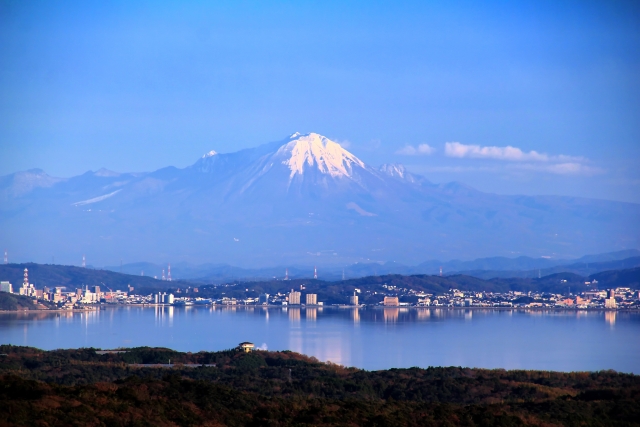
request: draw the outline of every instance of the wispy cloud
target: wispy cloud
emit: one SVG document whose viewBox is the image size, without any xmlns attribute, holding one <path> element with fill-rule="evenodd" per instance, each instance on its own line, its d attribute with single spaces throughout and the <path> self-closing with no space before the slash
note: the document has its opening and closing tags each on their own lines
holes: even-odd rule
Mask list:
<svg viewBox="0 0 640 427">
<path fill-rule="evenodd" d="M 352 143 L 348 140 L 335 140 L 335 142 L 339 144 L 342 148 L 347 149 L 349 149 L 352 145 Z"/>
<path fill-rule="evenodd" d="M 413 156 L 414 155 L 429 155 L 433 154 L 436 150 L 432 147 L 427 144 L 420 144 L 416 146 L 407 145 L 401 149 L 395 152 L 396 154 Z"/>
<path fill-rule="evenodd" d="M 475 158 L 494 159 L 507 161 L 526 162 L 585 162 L 586 158 L 567 156 L 565 155 L 551 156 L 545 153 L 541 153 L 534 151 L 525 152 L 519 148 L 511 146 L 500 147 L 496 146 L 489 146 L 469 145 L 456 142 L 447 142 L 445 145 L 445 155 L 449 157 L 462 158 Z"/>
<path fill-rule="evenodd" d="M 511 162 L 513 163 L 506 168 L 513 170 L 522 170 L 563 175 L 596 175 L 606 172 L 601 168 L 589 165 L 589 159 L 582 157 L 564 155 L 551 155 L 532 150 L 528 152 L 516 147 L 510 146 L 499 147 L 497 146 L 485 146 L 464 144 L 457 142 L 446 142 L 444 153 L 447 157 L 458 158 L 469 158 L 495 160 Z"/>
<path fill-rule="evenodd" d="M 505 171 L 503 168 L 494 166 L 428 166 L 418 168 L 418 172 L 423 173 L 447 173 L 488 172 L 495 172 L 497 173 Z"/>
<path fill-rule="evenodd" d="M 601 168 L 574 162 L 563 162 L 565 163 L 545 164 L 534 164 L 528 163 L 515 165 L 511 165 L 513 169 L 527 170 L 534 171 L 551 173 L 561 175 L 596 175 L 604 173 L 606 171 Z"/>
</svg>

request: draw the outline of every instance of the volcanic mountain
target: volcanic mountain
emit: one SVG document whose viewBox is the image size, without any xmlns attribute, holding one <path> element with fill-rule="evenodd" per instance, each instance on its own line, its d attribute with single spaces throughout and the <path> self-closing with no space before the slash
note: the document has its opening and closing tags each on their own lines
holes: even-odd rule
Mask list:
<svg viewBox="0 0 640 427">
<path fill-rule="evenodd" d="M 249 267 L 293 263 L 345 265 L 355 262 L 388 261 L 415 263 L 434 258 L 443 259 L 517 255 L 571 257 L 592 253 L 640 247 L 640 204 L 551 196 L 506 196 L 484 193 L 459 183 L 435 184 L 395 163 L 374 169 L 335 142 L 319 134 L 294 134 L 284 140 L 226 154 L 210 151 L 186 169 L 168 167 L 149 173 L 116 173 L 104 169 L 67 179 L 54 178 L 37 169 L 0 177 L 0 241 L 20 258 L 45 261 L 54 256 L 61 261 L 79 260 L 84 253 L 95 264 L 116 263 L 118 259 L 155 261 L 226 262 Z"/>
</svg>

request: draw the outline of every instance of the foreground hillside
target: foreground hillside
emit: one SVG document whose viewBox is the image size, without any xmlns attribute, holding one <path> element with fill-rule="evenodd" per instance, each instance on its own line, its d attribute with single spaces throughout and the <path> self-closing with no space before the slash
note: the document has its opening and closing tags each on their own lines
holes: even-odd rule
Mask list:
<svg viewBox="0 0 640 427">
<path fill-rule="evenodd" d="M 0 346 L 0 424 L 12 426 L 37 425 L 105 425 L 114 426 L 137 425 L 215 425 L 244 426 L 335 425 L 368 426 L 433 425 L 437 426 L 524 425 L 544 426 L 559 425 L 601 425 L 624 426 L 640 425 L 640 377 L 612 372 L 581 373 L 487 370 L 462 368 L 396 369 L 372 372 L 328 364 L 291 352 L 255 352 L 247 354 L 231 350 L 212 353 L 180 353 L 166 349 L 136 348 L 125 353 L 98 355 L 94 349 L 66 350 L 46 352 L 26 347 Z M 170 358 L 173 368 L 129 366 L 133 363 L 167 363 Z M 186 367 L 187 363 L 216 365 L 212 366 Z"/>
</svg>

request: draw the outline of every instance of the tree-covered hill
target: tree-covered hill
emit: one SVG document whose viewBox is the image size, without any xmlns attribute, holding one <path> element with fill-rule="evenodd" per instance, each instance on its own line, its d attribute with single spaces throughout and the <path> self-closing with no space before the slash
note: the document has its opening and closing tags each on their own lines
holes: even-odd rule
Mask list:
<svg viewBox="0 0 640 427">
<path fill-rule="evenodd" d="M 397 275 L 372 276 L 335 282 L 299 279 L 287 281 L 278 280 L 235 283 L 233 286 L 215 286 L 207 285 L 199 287 L 199 296 L 219 298 L 224 296 L 234 298 L 256 297 L 261 293 L 277 294 L 304 287 L 304 292 L 318 294 L 318 300 L 330 304 L 345 304 L 356 289 L 369 292 L 360 293 L 360 303 L 376 304 L 382 301 L 384 294 L 394 292 L 389 287 L 396 290 L 409 289 L 440 295 L 452 289 L 479 292 L 498 292 L 502 293 L 510 291 L 558 293 L 565 294 L 570 290 L 575 293 L 596 289 L 604 289 L 621 286 L 640 288 L 635 269 L 613 272 L 599 273 L 598 285 L 587 284 L 594 279 L 570 273 L 558 273 L 540 278 L 497 278 L 485 280 L 465 275 L 437 276 L 433 275 L 413 275 L 409 276 Z M 417 302 L 408 300 L 412 298 L 403 298 L 409 302 Z"/>
<path fill-rule="evenodd" d="M 45 309 L 49 308 L 53 305 L 44 301 L 39 301 L 35 304 L 33 298 L 21 295 L 16 294 L 12 294 L 5 292 L 0 292 L 0 310 L 14 311 L 17 310 L 30 310 Z"/>
<path fill-rule="evenodd" d="M 164 289 L 168 282 L 157 280 L 152 277 L 117 273 L 108 270 L 49 264 L 26 263 L 22 264 L 12 264 L 0 265 L 0 280 L 7 280 L 12 283 L 15 291 L 22 284 L 24 268 L 28 268 L 29 280 L 39 289 L 46 287 L 52 288 L 64 285 L 69 291 L 86 285 L 91 286 L 101 286 L 101 288 L 110 288 L 114 290 L 127 290 L 127 286 L 131 284 L 134 288 L 143 287 L 150 289 Z M 185 287 L 189 285 L 181 281 L 175 281 L 171 284 Z"/>
<path fill-rule="evenodd" d="M 618 287 L 629 287 L 633 289 L 640 289 L 640 267 L 622 270 L 614 270 L 606 271 L 592 275 L 591 277 L 597 280 L 602 285 L 613 288 Z"/>
<path fill-rule="evenodd" d="M 124 353 L 99 355 L 94 349 L 43 351 L 31 348 L 0 345 L 0 424 L 13 426 L 42 425 L 56 426 L 69 425 L 149 426 L 156 425 L 301 426 L 305 425 L 394 426 L 449 426 L 456 425 L 479 426 L 558 426 L 640 426 L 640 377 L 611 371 L 566 373 L 553 372 L 489 370 L 462 368 L 395 369 L 371 372 L 329 364 L 292 352 L 254 352 L 247 354 L 233 350 L 219 352 L 182 353 L 160 348 L 133 348 Z M 134 367 L 131 363 L 167 363 L 170 358 L 173 364 L 172 368 Z M 212 366 L 186 367 L 187 363 L 216 365 Z"/>
<path fill-rule="evenodd" d="M 482 279 L 462 274 L 445 276 L 429 275 L 393 275 L 371 276 L 334 282 L 320 280 L 298 279 L 286 281 L 277 280 L 242 282 L 234 282 L 229 286 L 217 286 L 185 281 L 176 281 L 170 282 L 158 280 L 151 277 L 116 273 L 108 270 L 100 270 L 70 266 L 28 263 L 0 265 L 0 280 L 8 280 L 12 282 L 15 290 L 22 282 L 23 268 L 28 268 L 30 281 L 38 288 L 46 287 L 64 286 L 71 290 L 84 286 L 99 286 L 103 289 L 126 290 L 128 285 L 134 286 L 136 293 L 145 295 L 161 290 L 174 291 L 198 287 L 199 294 L 193 293 L 189 296 L 213 297 L 218 298 L 223 296 L 239 298 L 256 297 L 261 293 L 277 294 L 304 287 L 306 292 L 318 294 L 318 299 L 328 304 L 343 304 L 348 302 L 348 298 L 357 289 L 381 293 L 370 295 L 361 295 L 361 303 L 378 303 L 383 299 L 382 292 L 386 292 L 389 286 L 399 289 L 411 289 L 433 294 L 442 294 L 452 289 L 482 292 L 505 292 L 509 291 L 565 293 L 570 289 L 573 293 L 589 290 L 622 287 L 640 288 L 640 268 L 602 272 L 586 277 L 569 272 L 557 273 L 539 278 L 504 278 Z M 597 285 L 588 285 L 594 278 L 598 281 Z"/>
</svg>

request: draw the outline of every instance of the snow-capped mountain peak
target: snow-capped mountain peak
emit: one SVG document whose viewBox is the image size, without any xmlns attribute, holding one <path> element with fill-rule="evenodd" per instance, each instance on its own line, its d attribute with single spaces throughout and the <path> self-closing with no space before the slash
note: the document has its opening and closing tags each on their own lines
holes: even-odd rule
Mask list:
<svg viewBox="0 0 640 427">
<path fill-rule="evenodd" d="M 384 164 L 380 167 L 380 171 L 390 176 L 394 177 L 405 178 L 406 170 L 403 164 L 394 163 L 392 164 Z"/>
<path fill-rule="evenodd" d="M 204 159 L 211 157 L 212 157 L 218 154 L 216 151 L 212 150 L 207 153 L 206 153 L 201 157 Z"/>
<path fill-rule="evenodd" d="M 116 177 L 121 175 L 120 173 L 109 170 L 105 168 L 100 169 L 94 173 L 95 176 L 102 177 Z"/>
<path fill-rule="evenodd" d="M 423 184 L 428 182 L 424 177 L 410 173 L 405 167 L 404 165 L 396 163 L 391 164 L 383 164 L 379 169 L 380 172 L 393 178 L 403 181 L 416 184 Z"/>
<path fill-rule="evenodd" d="M 327 174 L 333 177 L 350 177 L 354 165 L 365 169 L 365 164 L 359 159 L 351 153 L 344 149 L 337 143 L 323 136 L 316 133 L 311 133 L 302 135 L 297 132 L 290 136 L 290 141 L 280 147 L 276 154 L 277 157 L 282 159 L 282 164 L 286 165 L 290 170 L 290 178 L 292 178 L 297 174 L 303 175 L 305 168 L 314 166 L 322 173 Z"/>
</svg>

